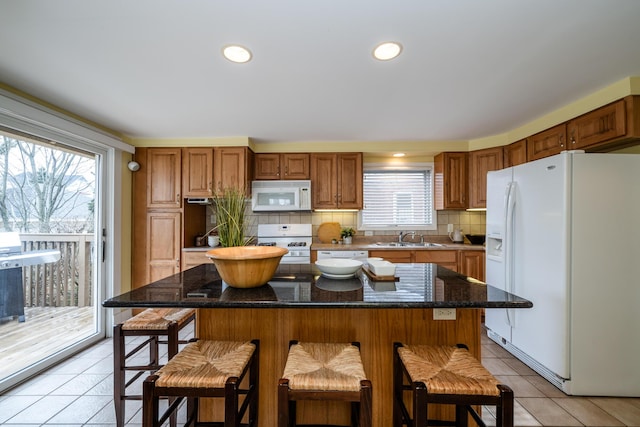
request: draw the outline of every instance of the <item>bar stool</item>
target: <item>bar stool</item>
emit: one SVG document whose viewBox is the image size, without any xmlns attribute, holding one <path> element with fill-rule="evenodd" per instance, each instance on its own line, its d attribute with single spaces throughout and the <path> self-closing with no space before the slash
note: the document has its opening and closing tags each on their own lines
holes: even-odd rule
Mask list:
<svg viewBox="0 0 640 427">
<path fill-rule="evenodd" d="M 507 386 L 499 383 L 469 352 L 464 343 L 451 346 L 406 345 L 395 342 L 394 347 L 393 370 L 393 427 L 405 425 L 419 427 L 436 424 L 443 425 L 468 426 L 468 412 L 481 427 L 486 425 L 471 405 L 495 405 L 497 414 L 496 427 L 513 427 L 513 391 Z M 451 404 L 456 406 L 456 421 L 428 420 L 428 403 Z M 411 418 L 402 398 L 404 390 L 412 390 L 413 418 Z M 404 384 L 405 376 L 410 381 L 409 385 Z"/>
<path fill-rule="evenodd" d="M 279 381 L 278 392 L 278 427 L 291 427 L 296 425 L 296 402 L 302 400 L 320 400 L 343 401 L 351 402 L 351 426 L 369 427 L 372 423 L 372 384 L 366 378 L 359 350 L 359 343 L 319 343 L 299 342 L 291 341 L 283 376 Z"/>
<path fill-rule="evenodd" d="M 186 326 L 195 319 L 195 309 L 158 308 L 146 309 L 146 310 L 118 325 L 114 326 L 113 340 L 114 346 L 114 401 L 117 427 L 122 427 L 125 423 L 125 400 L 142 400 L 142 394 L 127 394 L 126 390 L 141 376 L 146 372 L 154 372 L 161 367 L 159 353 L 159 344 L 168 344 L 168 360 L 178 353 L 178 345 L 187 342 L 179 340 L 179 332 Z M 147 338 L 133 349 L 127 353 L 125 340 L 127 336 L 131 337 L 142 336 Z M 143 356 L 142 350 L 148 348 L 149 357 L 147 364 L 126 364 L 136 355 Z M 127 382 L 126 377 L 127 370 L 136 372 Z M 176 421 L 172 421 L 172 427 Z"/>
<path fill-rule="evenodd" d="M 257 426 L 258 414 L 259 362 L 259 341 L 243 342 L 195 340 L 185 347 L 163 367 L 146 379 L 143 384 L 143 427 L 159 427 L 175 412 L 182 401 L 187 397 L 187 422 L 185 426 L 217 425 L 227 427 L 238 427 L 248 409 L 248 423 L 243 426 Z M 224 397 L 224 422 L 198 422 L 199 399 L 205 397 Z M 167 397 L 171 400 L 168 409 L 159 417 L 159 401 L 160 397 Z M 248 385 L 242 386 L 243 380 L 248 373 Z M 245 399 L 240 403 L 239 398 L 243 394 Z"/>
</svg>

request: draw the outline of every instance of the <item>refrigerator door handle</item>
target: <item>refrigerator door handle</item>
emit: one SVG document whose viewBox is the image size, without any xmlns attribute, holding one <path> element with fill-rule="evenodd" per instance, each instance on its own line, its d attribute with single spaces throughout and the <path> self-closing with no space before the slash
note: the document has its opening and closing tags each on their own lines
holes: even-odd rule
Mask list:
<svg viewBox="0 0 640 427">
<path fill-rule="evenodd" d="M 516 201 L 516 197 L 515 193 L 516 187 L 516 182 L 510 182 L 507 186 L 505 217 L 505 234 L 503 242 L 504 248 L 504 257 L 505 267 L 504 271 L 505 275 L 505 288 L 509 293 L 514 293 L 514 267 L 513 262 L 514 258 L 513 254 L 514 248 L 514 213 Z M 507 309 L 507 322 L 511 327 L 515 327 L 515 309 Z"/>
</svg>

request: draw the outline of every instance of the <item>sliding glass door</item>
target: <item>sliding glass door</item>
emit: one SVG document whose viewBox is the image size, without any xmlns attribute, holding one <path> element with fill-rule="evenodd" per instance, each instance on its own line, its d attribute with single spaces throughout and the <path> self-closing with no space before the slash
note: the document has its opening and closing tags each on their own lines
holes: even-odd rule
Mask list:
<svg viewBox="0 0 640 427">
<path fill-rule="evenodd" d="M 23 254 L 45 250 L 59 250 L 60 260 L 22 267 L 18 279 L 5 283 L 5 289 L 20 290 L 24 299 L 24 316 L 6 316 L 0 319 L 0 392 L 72 354 L 105 336 L 104 316 L 99 303 L 105 295 L 105 276 L 103 259 L 104 201 L 104 176 L 106 152 L 91 146 L 51 140 L 0 128 L 0 232 L 19 233 Z"/>
</svg>

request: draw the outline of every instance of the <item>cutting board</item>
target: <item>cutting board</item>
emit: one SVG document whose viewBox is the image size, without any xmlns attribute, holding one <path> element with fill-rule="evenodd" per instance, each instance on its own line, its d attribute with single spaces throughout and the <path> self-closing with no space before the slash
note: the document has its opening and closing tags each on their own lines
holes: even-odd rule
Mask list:
<svg viewBox="0 0 640 427">
<path fill-rule="evenodd" d="M 331 243 L 333 239 L 337 240 L 341 240 L 341 228 L 340 223 L 336 222 L 325 222 L 320 225 L 318 229 L 318 238 L 321 243 Z"/>
</svg>

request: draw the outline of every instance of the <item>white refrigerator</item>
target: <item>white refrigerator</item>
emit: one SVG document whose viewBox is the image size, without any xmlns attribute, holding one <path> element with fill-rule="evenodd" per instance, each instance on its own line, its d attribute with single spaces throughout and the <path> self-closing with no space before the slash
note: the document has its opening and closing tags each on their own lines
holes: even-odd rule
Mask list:
<svg viewBox="0 0 640 427">
<path fill-rule="evenodd" d="M 487 178 L 486 251 L 486 282 L 532 301 L 532 309 L 488 309 L 485 314 L 488 336 L 566 393 L 573 395 L 640 396 L 640 154 L 586 154 L 582 152 L 564 152 L 558 155 L 489 173 Z"/>
</svg>

